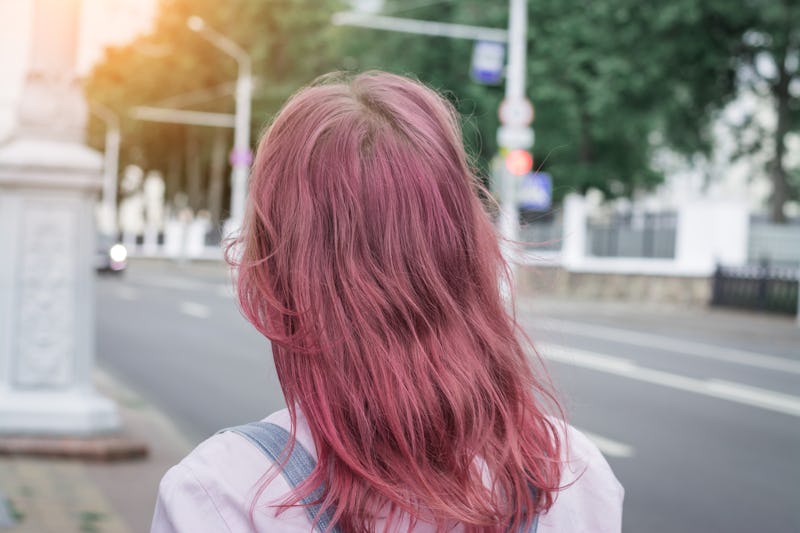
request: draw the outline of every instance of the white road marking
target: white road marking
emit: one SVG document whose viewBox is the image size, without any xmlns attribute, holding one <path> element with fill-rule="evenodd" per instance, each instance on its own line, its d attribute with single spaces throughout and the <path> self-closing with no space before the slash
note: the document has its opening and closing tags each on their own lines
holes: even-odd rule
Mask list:
<svg viewBox="0 0 800 533">
<path fill-rule="evenodd" d="M 137 279 L 136 283 L 146 286 L 186 291 L 213 293 L 221 297 L 230 298 L 234 296 L 234 290 L 231 283 L 217 283 L 199 282 L 180 278 L 159 276 L 161 277 L 150 277 Z"/>
<path fill-rule="evenodd" d="M 710 379 L 707 383 L 708 388 L 713 391 L 722 396 L 727 396 L 731 398 L 739 398 L 744 399 L 754 405 L 760 403 L 764 408 L 769 409 L 776 405 L 780 405 L 787 411 L 793 411 L 798 414 L 795 416 L 800 416 L 800 398 L 788 394 L 771 391 L 759 388 L 724 380 L 714 379 Z"/>
<path fill-rule="evenodd" d="M 631 446 L 587 431 L 582 429 L 578 430 L 582 433 L 597 446 L 604 455 L 612 457 L 623 458 L 628 458 L 634 456 L 634 448 Z"/>
<path fill-rule="evenodd" d="M 136 282 L 143 285 L 169 289 L 195 291 L 208 290 L 210 285 L 181 278 L 169 277 L 157 277 L 149 276 L 145 278 L 137 279 Z"/>
<path fill-rule="evenodd" d="M 132 287 L 124 285 L 117 287 L 116 294 L 120 299 L 131 301 L 139 300 L 139 291 Z"/>
<path fill-rule="evenodd" d="M 765 369 L 800 374 L 800 361 L 736 349 L 715 346 L 697 342 L 682 340 L 670 337 L 605 326 L 593 325 L 577 322 L 554 319 L 548 319 L 542 322 L 548 329 L 574 333 L 600 339 L 649 348 L 660 348 L 685 355 L 700 357 Z"/>
<path fill-rule="evenodd" d="M 194 302 L 189 301 L 185 301 L 180 304 L 180 311 L 184 314 L 197 318 L 208 318 L 211 313 L 209 306 L 202 304 Z"/>
<path fill-rule="evenodd" d="M 742 384 L 716 379 L 698 379 L 658 370 L 641 367 L 631 360 L 590 351 L 565 347 L 560 345 L 539 343 L 539 351 L 547 359 L 561 363 L 625 377 L 631 379 L 695 393 L 793 416 L 800 417 L 800 397 Z"/>
</svg>

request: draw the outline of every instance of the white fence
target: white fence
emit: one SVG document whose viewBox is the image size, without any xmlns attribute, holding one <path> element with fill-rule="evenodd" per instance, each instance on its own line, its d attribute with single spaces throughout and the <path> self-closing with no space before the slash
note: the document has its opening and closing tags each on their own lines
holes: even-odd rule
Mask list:
<svg viewBox="0 0 800 533">
<path fill-rule="evenodd" d="M 774 265 L 800 266 L 800 223 L 796 222 L 792 224 L 779 225 L 751 219 L 750 232 L 748 243 L 748 257 L 751 263 L 767 262 Z"/>
<path fill-rule="evenodd" d="M 675 257 L 677 225 L 677 213 L 673 211 L 659 211 L 661 212 L 603 213 L 599 216 L 589 218 L 588 223 L 587 254 L 596 257 L 618 257 L 671 259 Z"/>
<path fill-rule="evenodd" d="M 571 272 L 633 274 L 674 276 L 711 277 L 717 264 L 732 266 L 745 265 L 748 259 L 748 236 L 749 216 L 745 203 L 708 200 L 700 200 L 680 206 L 672 213 L 658 215 L 658 225 L 641 224 L 637 231 L 635 223 L 626 227 L 625 237 L 639 239 L 641 246 L 618 246 L 612 255 L 607 245 L 599 245 L 590 239 L 609 236 L 597 231 L 597 223 L 590 223 L 592 216 L 584 196 L 570 195 L 564 199 L 562 216 L 563 224 L 560 250 L 534 247 L 523 254 L 521 263 L 560 266 Z M 644 244 L 644 239 L 654 237 L 659 234 L 659 243 Z M 640 220 L 647 220 L 647 213 L 639 213 Z"/>
</svg>

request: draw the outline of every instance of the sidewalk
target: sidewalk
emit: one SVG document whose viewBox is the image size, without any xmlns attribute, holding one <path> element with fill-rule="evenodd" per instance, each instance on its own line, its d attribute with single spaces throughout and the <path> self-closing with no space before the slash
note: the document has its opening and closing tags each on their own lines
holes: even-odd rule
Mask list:
<svg viewBox="0 0 800 533">
<path fill-rule="evenodd" d="M 149 530 L 159 480 L 170 466 L 178 462 L 192 447 L 167 418 L 108 374 L 98 371 L 95 380 L 98 390 L 114 400 L 119 408 L 125 434 L 148 444 L 149 452 L 148 458 L 111 462 L 89 462 L 79 460 L 0 456 L 0 494 L 8 500 L 8 512 L 17 523 L 9 528 L 0 528 L 1 533 L 140 533 Z"/>
</svg>

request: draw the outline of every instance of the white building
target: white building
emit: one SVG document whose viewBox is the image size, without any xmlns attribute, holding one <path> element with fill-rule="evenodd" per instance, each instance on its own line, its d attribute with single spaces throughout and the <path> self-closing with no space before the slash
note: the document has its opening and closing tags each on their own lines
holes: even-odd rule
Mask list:
<svg viewBox="0 0 800 533">
<path fill-rule="evenodd" d="M 774 142 L 772 136 L 776 123 L 775 110 L 768 97 L 758 95 L 753 92 L 743 92 L 739 97 L 724 108 L 712 127 L 714 150 L 709 158 L 698 157 L 690 161 L 668 150 L 659 150 L 654 159 L 655 165 L 666 174 L 665 183 L 652 195 L 644 195 L 642 200 L 663 208 L 672 208 L 701 197 L 707 197 L 717 200 L 738 201 L 745 202 L 752 214 L 766 214 L 772 186 L 766 170 L 774 152 Z M 786 139 L 787 148 L 784 163 L 787 168 L 800 166 L 800 135 L 790 133 Z M 739 148 L 735 133 L 737 129 L 744 145 L 748 145 L 760 139 L 762 143 L 761 149 L 742 157 L 736 157 Z M 800 205 L 796 202 L 788 202 L 785 208 L 787 216 L 800 217 Z"/>
</svg>

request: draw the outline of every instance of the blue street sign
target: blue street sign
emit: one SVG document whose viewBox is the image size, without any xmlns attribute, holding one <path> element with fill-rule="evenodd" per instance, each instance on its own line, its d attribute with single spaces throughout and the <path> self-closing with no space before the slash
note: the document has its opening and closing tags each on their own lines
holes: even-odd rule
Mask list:
<svg viewBox="0 0 800 533">
<path fill-rule="evenodd" d="M 505 55 L 505 47 L 502 43 L 487 41 L 476 41 L 473 49 L 471 69 L 471 75 L 474 80 L 480 83 L 487 84 L 499 84 L 502 80 Z"/>
<path fill-rule="evenodd" d="M 518 204 L 520 208 L 537 211 L 546 211 L 552 206 L 552 179 L 549 174 L 541 172 L 534 172 L 526 175 L 521 178 L 520 184 L 518 190 Z"/>
</svg>

